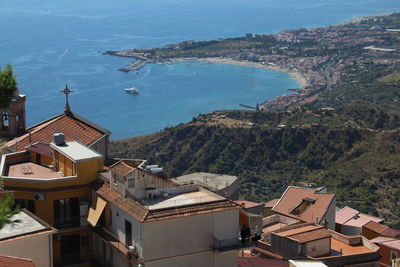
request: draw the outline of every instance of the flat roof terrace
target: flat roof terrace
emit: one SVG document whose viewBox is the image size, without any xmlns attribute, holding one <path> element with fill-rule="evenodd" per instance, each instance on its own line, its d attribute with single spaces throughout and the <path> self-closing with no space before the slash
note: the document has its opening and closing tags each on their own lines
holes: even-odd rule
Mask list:
<svg viewBox="0 0 400 267">
<path fill-rule="evenodd" d="M 5 175 L 10 177 L 33 178 L 38 179 L 61 178 L 63 177 L 60 173 L 50 168 L 37 164 L 33 162 L 22 162 L 24 163 L 19 163 L 13 164 L 8 167 L 8 170 Z"/>
<path fill-rule="evenodd" d="M 150 210 L 154 210 L 174 207 L 195 204 L 199 204 L 222 200 L 226 199 L 209 191 L 203 190 L 193 192 L 177 194 L 167 198 L 148 199 L 144 200 L 146 207 Z"/>
</svg>

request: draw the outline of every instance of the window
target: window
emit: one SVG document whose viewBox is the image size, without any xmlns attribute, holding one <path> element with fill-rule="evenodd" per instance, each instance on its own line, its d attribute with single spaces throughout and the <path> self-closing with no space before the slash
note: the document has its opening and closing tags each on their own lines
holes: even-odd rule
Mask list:
<svg viewBox="0 0 400 267">
<path fill-rule="evenodd" d="M 24 208 L 31 212 L 31 213 L 35 213 L 35 204 L 34 200 L 22 199 L 15 199 L 15 205 L 18 205 L 20 209 L 21 208 Z"/>
<path fill-rule="evenodd" d="M 398 258 L 398 255 L 396 251 L 391 251 L 391 260 L 393 260 Z"/>
<path fill-rule="evenodd" d="M 81 247 L 84 248 L 88 248 L 89 246 L 89 236 L 87 235 L 82 235 L 81 238 Z"/>
<path fill-rule="evenodd" d="M 76 174 L 76 163 L 74 162 L 72 162 L 72 176 L 75 176 Z"/>
<path fill-rule="evenodd" d="M 132 226 L 130 222 L 126 220 L 125 221 L 125 245 L 128 246 L 132 245 Z"/>
<path fill-rule="evenodd" d="M 55 170 L 58 171 L 59 171 L 59 155 L 58 151 L 55 151 L 54 158 L 55 156 Z"/>
<path fill-rule="evenodd" d="M 128 182 L 128 188 L 134 188 L 135 186 L 135 179 L 133 178 L 134 179 L 129 179 Z"/>
<path fill-rule="evenodd" d="M 54 212 L 54 223 L 55 227 L 75 227 L 80 225 L 80 215 L 79 198 L 70 198 L 66 199 L 54 200 L 53 204 Z"/>
</svg>

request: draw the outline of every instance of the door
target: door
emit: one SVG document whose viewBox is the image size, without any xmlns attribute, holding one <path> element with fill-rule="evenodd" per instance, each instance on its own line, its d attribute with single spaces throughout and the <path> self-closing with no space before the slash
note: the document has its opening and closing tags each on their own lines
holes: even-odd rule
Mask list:
<svg viewBox="0 0 400 267">
<path fill-rule="evenodd" d="M 62 264 L 74 264 L 79 262 L 80 260 L 80 235 L 69 235 L 67 236 L 62 236 L 61 239 L 61 258 Z"/>
</svg>

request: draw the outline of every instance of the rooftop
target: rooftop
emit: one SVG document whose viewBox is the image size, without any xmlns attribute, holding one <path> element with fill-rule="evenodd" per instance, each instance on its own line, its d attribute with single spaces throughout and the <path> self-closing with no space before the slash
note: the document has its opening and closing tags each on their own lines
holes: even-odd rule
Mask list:
<svg viewBox="0 0 400 267">
<path fill-rule="evenodd" d="M 382 237 L 378 237 L 371 240 L 370 241 L 376 244 L 381 245 L 394 249 L 400 250 L 400 240 L 392 238 Z"/>
<path fill-rule="evenodd" d="M 194 173 L 185 175 L 174 178 L 172 178 L 173 181 L 177 183 L 182 185 L 185 184 L 189 184 L 199 182 L 200 186 L 203 183 L 208 185 L 216 189 L 220 190 L 230 186 L 233 183 L 237 180 L 236 176 L 225 175 L 221 174 L 217 174 L 201 172 L 196 172 Z"/>
<path fill-rule="evenodd" d="M 350 245 L 334 238 L 332 238 L 331 241 L 331 256 L 339 256 L 341 251 L 343 256 L 358 254 L 368 253 L 373 252 L 365 246 L 361 244 L 357 245 Z"/>
<path fill-rule="evenodd" d="M 140 203 L 140 200 L 136 200 L 129 198 L 124 198 L 110 188 L 108 183 L 94 185 L 98 195 L 108 202 L 112 203 L 131 216 L 140 222 L 145 222 L 177 217 L 194 215 L 201 213 L 206 213 L 220 211 L 230 209 L 238 209 L 238 206 L 232 202 L 224 198 L 203 189 L 196 192 L 183 193 L 178 195 L 173 195 L 168 198 L 164 198 L 152 200 L 147 200 L 149 203 Z"/>
<path fill-rule="evenodd" d="M 49 143 L 38 142 L 38 143 L 33 144 L 27 147 L 26 146 L 26 150 L 34 152 L 45 156 L 50 157 L 52 156 L 51 152 L 52 150 Z"/>
<path fill-rule="evenodd" d="M 225 198 L 211 192 L 203 189 L 199 189 L 198 191 L 182 193 L 175 194 L 168 197 L 164 197 L 155 199 L 147 199 L 144 201 L 147 206 L 148 210 L 154 210 L 175 207 L 189 205 L 206 203 L 216 201 L 224 200 Z"/>
<path fill-rule="evenodd" d="M 40 179 L 59 178 L 63 177 L 60 173 L 50 168 L 37 164 L 33 162 L 22 162 L 24 163 L 19 163 L 11 165 L 8 168 L 8 173 L 6 170 L 6 176 L 13 177 L 31 178 Z"/>
<path fill-rule="evenodd" d="M 21 258 L 3 255 L 0 255 L 0 266 L 5 267 L 36 267 L 36 265 L 31 261 L 33 260 Z"/>
<path fill-rule="evenodd" d="M 8 241 L 15 238 L 27 238 L 34 235 L 46 233 L 51 233 L 56 231 L 53 228 L 32 214 L 25 210 L 23 210 L 11 217 L 12 223 L 7 224 L 0 229 L 0 243 Z"/>
<path fill-rule="evenodd" d="M 278 199 L 274 199 L 269 201 L 266 203 L 265 203 L 264 207 L 269 208 L 271 208 L 275 206 L 279 200 L 279 197 Z"/>
<path fill-rule="evenodd" d="M 319 261 L 303 261 L 293 260 L 289 260 L 290 263 L 295 267 L 328 267 L 323 262 Z"/>
<path fill-rule="evenodd" d="M 249 201 L 243 200 L 236 200 L 238 201 L 233 201 L 237 204 L 241 206 L 246 209 L 257 207 L 259 206 L 263 206 L 263 204 Z"/>
<path fill-rule="evenodd" d="M 369 230 L 386 237 L 395 237 L 400 236 L 400 230 L 393 229 L 385 225 L 372 221 L 369 222 L 362 227 Z"/>
<path fill-rule="evenodd" d="M 335 194 L 319 193 L 318 189 L 312 188 L 305 188 L 301 187 L 289 186 L 281 197 L 277 203 L 272 209 L 274 211 L 285 215 L 291 217 L 307 222 L 314 223 L 318 220 L 317 224 L 323 219 L 330 206 L 332 202 L 335 198 Z M 303 210 L 292 212 L 303 204 L 301 203 L 308 202 L 306 206 Z"/>
<path fill-rule="evenodd" d="M 66 142 L 65 145 L 56 145 L 52 143 L 51 146 L 53 149 L 61 153 L 72 160 L 72 161 L 77 162 L 87 161 L 96 158 L 102 158 L 103 156 L 99 153 L 91 149 L 77 141 L 69 141 L 71 142 Z"/>
<path fill-rule="evenodd" d="M 110 135 L 110 132 L 92 123 L 76 114 L 68 115 L 63 113 L 31 127 L 27 129 L 27 133 L 6 143 L 5 146 L 10 148 L 15 151 L 19 151 L 23 150 L 28 146 L 33 143 L 41 142 L 50 143 L 53 141 L 53 134 L 59 132 L 63 132 L 67 141 L 77 140 L 86 145 L 89 146 L 105 135 Z"/>
<path fill-rule="evenodd" d="M 375 217 L 367 214 L 361 213 L 358 211 L 347 206 L 337 211 L 336 212 L 336 217 L 335 222 L 339 224 L 357 227 L 361 227 L 371 221 L 377 222 L 378 223 L 383 221 L 383 218 Z"/>
</svg>

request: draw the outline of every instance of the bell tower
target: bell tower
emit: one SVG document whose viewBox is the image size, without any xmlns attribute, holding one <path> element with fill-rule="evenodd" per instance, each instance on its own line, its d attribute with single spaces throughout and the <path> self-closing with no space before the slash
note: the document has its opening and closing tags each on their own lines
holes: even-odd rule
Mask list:
<svg viewBox="0 0 400 267">
<path fill-rule="evenodd" d="M 20 135 L 26 132 L 26 127 L 25 106 L 26 96 L 19 93 L 18 88 L 15 92 L 13 97 L 8 107 L 0 109 L 1 114 L 1 118 L 0 135 L 6 137 L 15 137 Z"/>
</svg>

